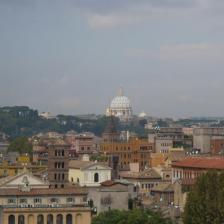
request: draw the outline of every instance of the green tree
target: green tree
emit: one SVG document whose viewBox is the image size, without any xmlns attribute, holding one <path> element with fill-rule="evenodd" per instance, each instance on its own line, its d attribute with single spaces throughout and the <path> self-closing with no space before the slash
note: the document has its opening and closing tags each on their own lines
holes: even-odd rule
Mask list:
<svg viewBox="0 0 224 224">
<path fill-rule="evenodd" d="M 29 155 L 32 151 L 32 145 L 29 141 L 27 137 L 17 137 L 17 138 L 10 142 L 10 144 L 8 148 L 8 151 L 16 151 L 20 153 L 20 154 L 25 153 L 29 153 Z"/>
<path fill-rule="evenodd" d="M 188 195 L 183 218 L 185 224 L 220 224 L 224 222 L 224 173 L 220 173 L 213 171 L 214 172 L 209 172 L 201 176 L 194 187 L 189 193 Z"/>
<path fill-rule="evenodd" d="M 96 217 L 93 219 L 92 224 L 172 224 L 172 220 L 165 218 L 164 219 L 160 213 L 149 211 L 151 210 L 147 210 L 133 209 L 135 210 L 123 211 L 113 210 L 101 213 Z"/>
</svg>

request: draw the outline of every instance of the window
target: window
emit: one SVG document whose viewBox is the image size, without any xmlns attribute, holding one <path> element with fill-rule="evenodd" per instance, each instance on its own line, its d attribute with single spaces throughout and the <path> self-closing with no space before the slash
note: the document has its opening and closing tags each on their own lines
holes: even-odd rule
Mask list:
<svg viewBox="0 0 224 224">
<path fill-rule="evenodd" d="M 51 198 L 50 201 L 52 203 L 58 203 L 59 201 L 59 199 L 57 198 Z"/>
<path fill-rule="evenodd" d="M 13 198 L 9 198 L 8 200 L 8 204 L 12 204 L 16 203 L 16 200 Z"/>
<path fill-rule="evenodd" d="M 74 198 L 70 197 L 68 198 L 67 199 L 67 203 L 71 203 L 74 202 Z"/>
<path fill-rule="evenodd" d="M 73 223 L 73 219 L 71 214 L 67 214 L 69 215 L 66 215 L 66 224 L 72 224 Z"/>
<path fill-rule="evenodd" d="M 42 201 L 42 199 L 40 198 L 35 198 L 33 199 L 34 203 L 41 203 Z"/>
<path fill-rule="evenodd" d="M 44 216 L 40 214 L 40 215 L 37 216 L 37 224 L 44 224 Z"/>
<path fill-rule="evenodd" d="M 19 215 L 18 218 L 18 224 L 25 224 L 25 219 L 24 215 Z"/>
<path fill-rule="evenodd" d="M 8 218 L 8 224 L 15 224 L 15 216 L 14 215 L 10 215 Z"/>
<path fill-rule="evenodd" d="M 58 214 L 56 218 L 56 224 L 63 224 L 63 215 L 62 214 Z"/>
<path fill-rule="evenodd" d="M 26 198 L 22 198 L 18 201 L 21 203 L 27 203 L 27 199 Z"/>
<path fill-rule="evenodd" d="M 53 215 L 52 214 L 48 214 L 47 217 L 47 224 L 53 224 Z"/>
<path fill-rule="evenodd" d="M 94 175 L 94 182 L 99 182 L 99 175 L 100 174 L 96 173 Z"/>
</svg>

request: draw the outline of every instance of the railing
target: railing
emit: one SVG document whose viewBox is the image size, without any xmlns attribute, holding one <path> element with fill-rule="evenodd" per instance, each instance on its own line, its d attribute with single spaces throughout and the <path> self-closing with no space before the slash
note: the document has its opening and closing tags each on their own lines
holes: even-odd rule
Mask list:
<svg viewBox="0 0 224 224">
<path fill-rule="evenodd" d="M 5 205 L 1 205 L 0 208 L 60 208 L 77 207 L 89 207 L 88 203 L 86 202 L 84 203 L 77 204 L 75 203 L 57 204 L 21 204 L 17 205 L 19 204 Z"/>
</svg>

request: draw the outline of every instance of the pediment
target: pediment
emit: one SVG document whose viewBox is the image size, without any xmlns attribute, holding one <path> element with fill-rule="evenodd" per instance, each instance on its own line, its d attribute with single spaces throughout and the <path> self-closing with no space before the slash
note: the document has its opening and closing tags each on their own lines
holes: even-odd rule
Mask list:
<svg viewBox="0 0 224 224">
<path fill-rule="evenodd" d="M 38 178 L 33 176 L 33 175 L 26 173 L 24 173 L 13 177 L 7 178 L 6 179 L 1 181 L 0 185 L 1 189 L 3 187 L 23 186 L 22 185 L 26 184 L 32 187 L 35 186 L 46 186 L 49 184 L 45 182 Z"/>
<path fill-rule="evenodd" d="M 102 165 L 95 164 L 91 165 L 85 168 L 85 170 L 111 170 L 111 168 L 110 167 L 105 165 L 106 166 Z"/>
</svg>

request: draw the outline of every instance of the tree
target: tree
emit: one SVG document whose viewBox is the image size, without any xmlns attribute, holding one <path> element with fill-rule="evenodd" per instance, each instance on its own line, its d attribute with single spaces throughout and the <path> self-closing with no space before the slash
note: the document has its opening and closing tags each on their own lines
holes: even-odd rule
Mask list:
<svg viewBox="0 0 224 224">
<path fill-rule="evenodd" d="M 8 147 L 8 151 L 16 151 L 20 153 L 20 154 L 25 153 L 29 153 L 29 155 L 32 151 L 32 145 L 29 141 L 27 137 L 19 137 L 10 142 L 10 145 Z"/>
<path fill-rule="evenodd" d="M 113 210 L 106 212 L 101 213 L 96 217 L 93 219 L 92 224 L 172 224 L 172 220 L 165 218 L 163 218 L 161 214 L 156 212 L 153 212 L 149 210 L 133 209 L 135 210 L 123 211 Z"/>
<path fill-rule="evenodd" d="M 189 192 L 186 203 L 185 208 L 183 220 L 184 220 L 184 224 L 202 224 L 200 223 L 207 224 L 220 224 L 224 222 L 224 173 L 220 173 L 213 171 L 214 172 L 209 172 L 205 174 L 198 178 L 197 182 L 193 189 Z"/>
</svg>

